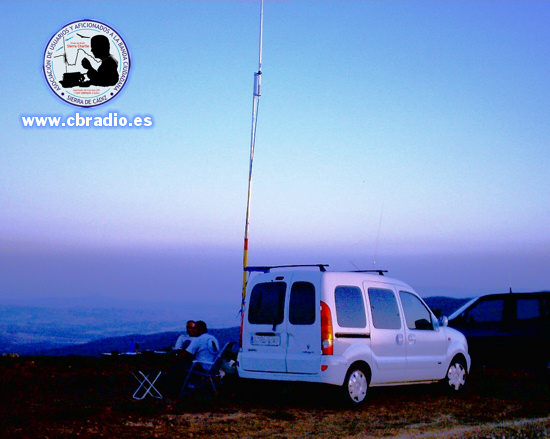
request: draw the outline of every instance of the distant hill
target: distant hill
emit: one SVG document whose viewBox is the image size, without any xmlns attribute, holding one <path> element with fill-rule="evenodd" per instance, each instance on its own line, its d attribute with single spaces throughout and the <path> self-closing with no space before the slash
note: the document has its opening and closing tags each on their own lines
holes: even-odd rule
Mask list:
<svg viewBox="0 0 550 439">
<path fill-rule="evenodd" d="M 96 341 L 124 336 L 136 337 L 132 334 L 158 334 L 166 332 L 178 333 L 184 329 L 186 320 L 205 320 L 210 328 L 230 328 L 238 325 L 240 321 L 238 315 L 239 305 L 236 310 L 229 306 L 223 307 L 219 304 L 207 307 L 191 304 L 182 308 L 181 305 L 152 304 L 149 308 L 130 304 L 125 308 L 98 307 L 93 303 L 76 303 L 60 304 L 53 301 L 48 305 L 33 306 L 22 304 L 2 304 L 0 299 L 0 355 L 7 353 L 16 353 L 20 355 L 35 355 L 39 352 L 54 350 L 76 345 L 81 346 Z"/>
<path fill-rule="evenodd" d="M 180 334 L 180 332 L 164 332 L 155 334 L 145 335 L 138 334 L 107 338 L 91 342 L 51 349 L 41 350 L 36 350 L 35 355 L 48 356 L 66 356 L 70 355 L 83 356 L 99 356 L 104 353 L 119 353 L 134 352 L 137 347 L 141 351 L 161 351 L 169 349 L 172 347 Z M 213 329 L 208 332 L 217 338 L 221 347 L 229 341 L 238 342 L 239 338 L 239 327 L 231 328 Z"/>
</svg>

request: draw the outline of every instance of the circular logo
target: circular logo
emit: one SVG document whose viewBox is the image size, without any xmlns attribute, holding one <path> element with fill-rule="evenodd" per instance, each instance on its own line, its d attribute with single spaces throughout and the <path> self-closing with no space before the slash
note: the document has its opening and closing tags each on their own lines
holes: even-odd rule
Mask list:
<svg viewBox="0 0 550 439">
<path fill-rule="evenodd" d="M 73 105 L 84 107 L 91 107 L 103 104 L 114 98 L 123 88 L 127 80 L 130 68 L 130 57 L 128 49 L 122 37 L 111 27 L 95 20 L 82 20 L 68 24 L 51 37 L 45 48 L 43 69 L 46 80 L 53 92 L 61 99 Z"/>
</svg>

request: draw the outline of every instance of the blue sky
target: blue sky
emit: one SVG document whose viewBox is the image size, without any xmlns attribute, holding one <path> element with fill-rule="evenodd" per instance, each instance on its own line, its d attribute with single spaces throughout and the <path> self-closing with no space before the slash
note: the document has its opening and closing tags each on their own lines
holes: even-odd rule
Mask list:
<svg viewBox="0 0 550 439">
<path fill-rule="evenodd" d="M 550 289 L 550 80 L 550 3 L 533 1 L 265 1 L 263 75 L 253 180 L 249 264 L 328 263 L 335 269 L 382 268 L 413 285 L 421 295 L 469 296 L 489 292 Z M 252 103 L 253 73 L 257 70 L 259 1 L 116 1 L 106 2 L 1 2 L 2 69 L 5 79 L 0 106 L 0 295 L 33 298 L 55 296 L 135 297 L 144 300 L 239 304 Z M 127 85 L 113 101 L 90 110 L 61 102 L 49 88 L 41 70 L 44 50 L 51 36 L 68 23 L 88 17 L 114 27 L 129 47 L 132 65 Z M 73 115 L 77 112 L 84 116 L 151 115 L 155 125 L 148 129 L 23 129 L 21 115 Z"/>
</svg>

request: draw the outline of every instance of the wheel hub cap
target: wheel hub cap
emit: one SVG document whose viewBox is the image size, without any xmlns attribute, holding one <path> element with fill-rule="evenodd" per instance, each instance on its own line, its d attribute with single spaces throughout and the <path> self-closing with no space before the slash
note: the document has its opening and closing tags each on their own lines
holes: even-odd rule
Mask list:
<svg viewBox="0 0 550 439">
<path fill-rule="evenodd" d="M 367 391 L 368 385 L 367 380 L 364 374 L 360 371 L 354 371 L 349 378 L 348 385 L 348 389 L 349 395 L 352 400 L 356 402 L 361 402 L 365 398 Z"/>
<path fill-rule="evenodd" d="M 465 384 L 465 380 L 466 372 L 463 366 L 459 363 L 452 365 L 449 369 L 448 373 L 449 385 L 456 390 L 458 390 Z"/>
</svg>

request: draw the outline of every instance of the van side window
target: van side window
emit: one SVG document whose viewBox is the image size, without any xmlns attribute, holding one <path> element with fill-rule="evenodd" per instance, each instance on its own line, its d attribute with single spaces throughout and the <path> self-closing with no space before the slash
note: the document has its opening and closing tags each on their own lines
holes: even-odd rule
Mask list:
<svg viewBox="0 0 550 439">
<path fill-rule="evenodd" d="M 401 329 L 401 323 L 396 298 L 392 290 L 374 288 L 370 288 L 368 290 L 371 309 L 374 328 L 383 329 Z"/>
<path fill-rule="evenodd" d="M 249 323 L 254 324 L 261 324 L 278 325 L 283 322 L 284 312 L 284 303 L 286 288 L 286 283 L 282 282 L 270 282 L 268 283 L 260 283 L 255 285 L 251 293 L 248 317 Z"/>
<path fill-rule="evenodd" d="M 302 282 L 293 283 L 290 294 L 289 311 L 289 322 L 294 325 L 312 325 L 315 321 L 315 286 L 309 282 Z"/>
<path fill-rule="evenodd" d="M 337 319 L 339 327 L 360 328 L 364 328 L 366 325 L 366 317 L 362 291 L 360 288 L 352 286 L 339 286 L 335 288 L 335 300 Z"/>
<path fill-rule="evenodd" d="M 430 312 L 420 300 L 416 296 L 411 293 L 403 291 L 399 292 L 404 311 L 406 323 L 408 328 L 414 330 L 432 330 L 434 329 Z"/>
</svg>

